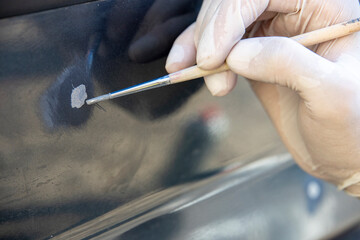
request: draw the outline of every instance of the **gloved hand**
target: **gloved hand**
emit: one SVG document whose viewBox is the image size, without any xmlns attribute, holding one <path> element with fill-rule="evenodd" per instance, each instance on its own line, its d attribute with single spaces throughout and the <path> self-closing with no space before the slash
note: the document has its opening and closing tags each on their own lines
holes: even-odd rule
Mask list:
<svg viewBox="0 0 360 240">
<path fill-rule="evenodd" d="M 196 22 L 181 34 L 175 42 L 167 60 L 166 70 L 173 72 L 197 63 L 201 67 L 205 69 L 216 68 L 226 61 L 231 71 L 210 76 L 205 79 L 211 94 L 219 96 L 227 95 L 236 84 L 236 73 L 250 79 L 251 86 L 273 121 L 283 141 L 298 164 L 310 174 L 334 183 L 341 189 L 345 189 L 349 194 L 360 196 L 360 33 L 312 47 L 308 49 L 287 38 L 269 36 L 292 36 L 356 18 L 360 16 L 359 0 L 319 0 L 315 1 L 299 0 L 205 0 Z"/>
</svg>

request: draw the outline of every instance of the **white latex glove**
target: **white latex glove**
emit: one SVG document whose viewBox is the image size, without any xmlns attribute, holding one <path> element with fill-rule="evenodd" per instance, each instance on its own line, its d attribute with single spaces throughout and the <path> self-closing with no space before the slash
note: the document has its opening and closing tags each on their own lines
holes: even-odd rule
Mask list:
<svg viewBox="0 0 360 240">
<path fill-rule="evenodd" d="M 254 91 L 270 116 L 289 151 L 300 166 L 311 174 L 331 182 L 353 195 L 360 196 L 360 33 L 315 46 L 310 50 L 287 38 L 270 36 L 292 36 L 356 18 L 360 16 L 360 9 L 358 0 L 225 0 L 205 0 L 196 22 L 178 37 L 169 55 L 166 67 L 170 73 L 190 66 L 196 63 L 204 69 L 216 68 L 226 61 L 232 71 L 213 75 L 206 78 L 206 84 L 213 95 L 221 96 L 227 94 L 236 84 L 236 73 L 248 78 Z M 246 27 L 251 38 L 242 40 Z"/>
</svg>

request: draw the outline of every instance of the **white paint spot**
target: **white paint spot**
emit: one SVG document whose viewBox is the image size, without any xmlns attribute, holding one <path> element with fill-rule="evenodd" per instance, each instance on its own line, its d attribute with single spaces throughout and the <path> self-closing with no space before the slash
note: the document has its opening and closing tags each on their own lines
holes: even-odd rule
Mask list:
<svg viewBox="0 0 360 240">
<path fill-rule="evenodd" d="M 71 97 L 71 107 L 74 108 L 79 108 L 83 106 L 87 97 L 86 88 L 84 84 L 82 84 L 72 90 Z"/>
</svg>

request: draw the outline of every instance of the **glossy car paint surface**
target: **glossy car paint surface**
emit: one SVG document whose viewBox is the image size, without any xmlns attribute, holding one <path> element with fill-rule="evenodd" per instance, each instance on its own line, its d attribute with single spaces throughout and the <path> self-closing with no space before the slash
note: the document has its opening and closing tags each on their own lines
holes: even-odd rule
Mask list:
<svg viewBox="0 0 360 240">
<path fill-rule="evenodd" d="M 162 229 L 169 223 L 178 226 L 194 213 L 188 207 L 201 206 L 203 212 L 210 211 L 206 218 L 195 218 L 194 230 L 185 226 L 165 237 L 175 236 L 180 239 L 200 227 L 213 226 L 216 216 L 226 227 L 231 213 L 234 220 L 246 216 L 242 209 L 271 218 L 274 211 L 267 210 L 272 198 L 289 204 L 277 204 L 278 209 L 285 205 L 290 210 L 283 212 L 282 219 L 276 217 L 268 227 L 280 230 L 284 227 L 294 236 L 301 231 L 311 237 L 309 227 L 300 229 L 282 225 L 296 218 L 291 209 L 300 212 L 303 225 L 312 216 L 310 212 L 318 209 L 319 222 L 332 227 L 326 232 L 339 230 L 334 226 L 345 227 L 357 220 L 359 214 L 348 209 L 359 209 L 359 203 L 326 185 L 327 193 L 320 199 L 331 199 L 333 206 L 344 206 L 333 210 L 337 218 L 324 217 L 327 211 L 324 200 L 311 207 L 298 208 L 298 201 L 287 201 L 286 197 L 279 198 L 278 191 L 284 196 L 303 196 L 302 204 L 306 202 L 306 193 L 303 189 L 310 177 L 295 167 L 284 168 L 281 161 L 272 168 L 255 168 L 258 174 L 232 186 L 233 191 L 221 191 L 214 193 L 215 199 L 203 198 L 211 188 L 218 189 L 243 176 L 242 165 L 262 158 L 286 152 L 270 122 L 244 80 L 240 78 L 237 88 L 227 97 L 215 98 L 208 93 L 201 79 L 105 102 L 96 107 L 83 105 L 84 96 L 89 98 L 136 84 L 164 75 L 165 57 L 177 35 L 195 20 L 201 2 L 188 0 L 149 0 L 115 1 L 106 0 L 84 3 L 0 19 L 0 239 L 40 239 L 54 237 L 67 239 L 71 233 L 76 238 L 117 237 L 121 235 L 126 239 L 141 239 L 153 222 Z M 284 172 L 274 183 L 267 186 L 249 184 L 277 166 Z M 179 211 L 168 221 L 150 220 L 175 210 Z M 169 206 L 156 215 L 145 218 L 146 213 L 151 213 L 162 204 Z M 252 224 L 239 226 L 243 231 L 251 233 L 249 226 L 258 226 L 254 216 Z M 199 201 L 183 201 L 184 195 L 195 199 L 209 199 L 196 206 Z M 296 171 L 296 181 L 288 181 L 287 171 Z M 226 169 L 234 164 L 240 172 L 232 175 Z M 239 204 L 238 199 L 242 194 L 249 196 Z M 292 195 L 291 189 L 297 189 L 296 195 Z M 260 197 L 263 201 L 252 201 Z M 341 220 L 344 224 L 335 224 Z"/>
</svg>

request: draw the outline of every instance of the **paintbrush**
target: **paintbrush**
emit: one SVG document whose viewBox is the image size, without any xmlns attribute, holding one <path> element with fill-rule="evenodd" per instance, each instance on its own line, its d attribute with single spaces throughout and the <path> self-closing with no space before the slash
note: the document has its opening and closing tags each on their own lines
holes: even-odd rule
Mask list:
<svg viewBox="0 0 360 240">
<path fill-rule="evenodd" d="M 137 85 L 121 90 L 110 93 L 86 100 L 86 103 L 89 105 L 102 101 L 124 96 L 143 91 L 168 85 L 182 82 L 229 70 L 229 68 L 226 63 L 225 63 L 218 68 L 211 70 L 204 70 L 196 66 L 196 65 L 162 77 Z M 345 36 L 351 34 L 355 32 L 360 31 L 360 18 L 349 21 L 341 23 L 317 30 L 292 37 L 290 38 L 305 46 L 310 46 Z"/>
</svg>

